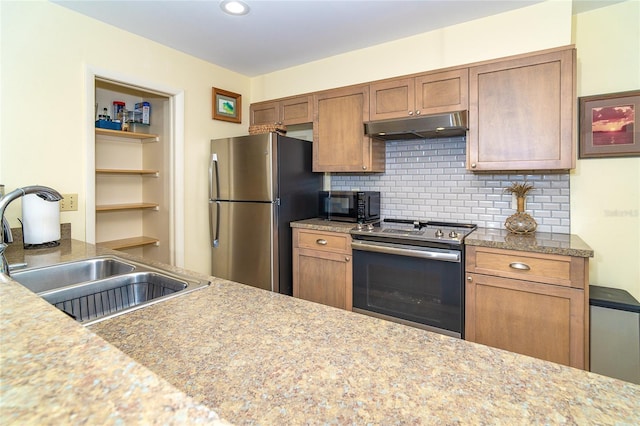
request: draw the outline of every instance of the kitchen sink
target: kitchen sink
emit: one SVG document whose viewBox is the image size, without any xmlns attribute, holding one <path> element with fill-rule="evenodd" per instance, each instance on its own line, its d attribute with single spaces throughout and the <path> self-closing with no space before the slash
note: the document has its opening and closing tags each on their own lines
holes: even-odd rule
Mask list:
<svg viewBox="0 0 640 426">
<path fill-rule="evenodd" d="M 66 286 L 83 282 L 92 281 L 116 275 L 132 272 L 136 267 L 132 264 L 110 256 L 58 264 L 50 266 L 16 271 L 11 273 L 11 278 L 36 293 L 47 291 Z"/>
<path fill-rule="evenodd" d="M 26 287 L 82 324 L 88 325 L 166 300 L 189 293 L 195 290 L 205 288 L 210 282 L 182 274 L 178 274 L 144 264 L 111 256 L 104 256 L 95 258 L 20 271 L 12 274 L 11 278 Z"/>
</svg>

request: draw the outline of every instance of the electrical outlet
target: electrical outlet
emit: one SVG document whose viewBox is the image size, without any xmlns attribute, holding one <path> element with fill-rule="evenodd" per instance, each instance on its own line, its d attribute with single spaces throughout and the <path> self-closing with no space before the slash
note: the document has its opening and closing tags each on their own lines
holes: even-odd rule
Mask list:
<svg viewBox="0 0 640 426">
<path fill-rule="evenodd" d="M 77 211 L 78 209 L 77 202 L 78 194 L 62 194 L 63 198 L 60 202 L 60 211 Z"/>
</svg>

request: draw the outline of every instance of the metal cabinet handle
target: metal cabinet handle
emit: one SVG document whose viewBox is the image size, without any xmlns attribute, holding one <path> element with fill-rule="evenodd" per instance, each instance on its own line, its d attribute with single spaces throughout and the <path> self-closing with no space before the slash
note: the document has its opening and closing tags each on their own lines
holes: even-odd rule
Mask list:
<svg viewBox="0 0 640 426">
<path fill-rule="evenodd" d="M 467 279 L 467 281 L 472 282 L 473 280 L 474 279 L 470 276 L 468 276 Z"/>
<path fill-rule="evenodd" d="M 471 166 L 471 168 L 475 168 L 474 169 L 477 167 L 476 163 L 472 163 Z"/>
<path fill-rule="evenodd" d="M 345 257 L 345 262 L 349 262 L 350 261 L 350 257 Z"/>
<path fill-rule="evenodd" d="M 409 116 L 413 115 L 413 111 L 408 111 L 408 115 L 411 115 Z"/>
<path fill-rule="evenodd" d="M 322 245 L 327 245 L 327 241 L 324 239 L 317 239 L 316 242 L 317 244 Z"/>
<path fill-rule="evenodd" d="M 511 267 L 509 268 L 520 270 L 527 271 L 531 269 L 530 266 L 524 263 L 518 262 L 514 262 L 509 265 Z"/>
<path fill-rule="evenodd" d="M 421 113 L 420 109 L 419 111 L 418 109 L 416 112 L 416 115 L 420 115 Z"/>
</svg>

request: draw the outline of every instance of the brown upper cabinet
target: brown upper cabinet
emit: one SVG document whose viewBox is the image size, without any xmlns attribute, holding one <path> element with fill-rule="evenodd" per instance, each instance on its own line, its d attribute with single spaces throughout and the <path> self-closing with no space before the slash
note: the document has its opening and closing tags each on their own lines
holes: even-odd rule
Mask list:
<svg viewBox="0 0 640 426">
<path fill-rule="evenodd" d="M 311 95 L 304 95 L 284 99 L 255 103 L 250 105 L 250 125 L 270 124 L 289 125 L 308 123 L 313 122 L 313 104 Z"/>
<path fill-rule="evenodd" d="M 576 153 L 576 51 L 573 45 L 472 64 L 466 66 L 411 75 L 281 99 L 251 104 L 251 124 L 292 124 L 313 123 L 313 170 L 319 172 L 385 172 L 385 151 L 384 142 L 364 136 L 364 122 L 468 110 L 467 169 L 474 171 L 508 171 L 567 170 L 575 167 Z"/>
<path fill-rule="evenodd" d="M 433 114 L 464 110 L 468 110 L 468 68 L 423 74 L 417 76 L 384 80 L 370 84 L 370 121 L 378 120 L 409 117 L 418 115 Z"/>
<path fill-rule="evenodd" d="M 492 61 L 469 69 L 469 128 L 467 146 L 467 168 L 473 171 L 542 170 L 561 170 L 575 168 L 575 136 L 574 132 L 576 95 L 575 86 L 575 59 L 576 53 L 574 48 L 564 48 L 531 55 L 523 55 L 509 59 Z"/>
<path fill-rule="evenodd" d="M 369 114 L 369 85 L 359 85 L 321 92 L 314 94 L 313 146 L 313 172 L 383 172 L 385 168 L 385 151 L 384 142 L 373 140 L 364 134 L 364 122 L 368 120 Z"/>
</svg>

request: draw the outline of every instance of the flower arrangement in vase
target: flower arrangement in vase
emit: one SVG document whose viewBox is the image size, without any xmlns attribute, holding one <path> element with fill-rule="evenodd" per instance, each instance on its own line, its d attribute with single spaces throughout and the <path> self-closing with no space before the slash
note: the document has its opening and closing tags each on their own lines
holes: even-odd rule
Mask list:
<svg viewBox="0 0 640 426">
<path fill-rule="evenodd" d="M 537 225 L 536 221 L 528 214 L 524 211 L 525 199 L 528 193 L 534 189 L 533 185 L 526 182 L 522 183 L 513 183 L 503 191 L 516 195 L 517 200 L 517 212 L 506 219 L 505 224 L 506 229 L 510 232 L 518 234 L 527 234 L 535 232 Z"/>
</svg>

